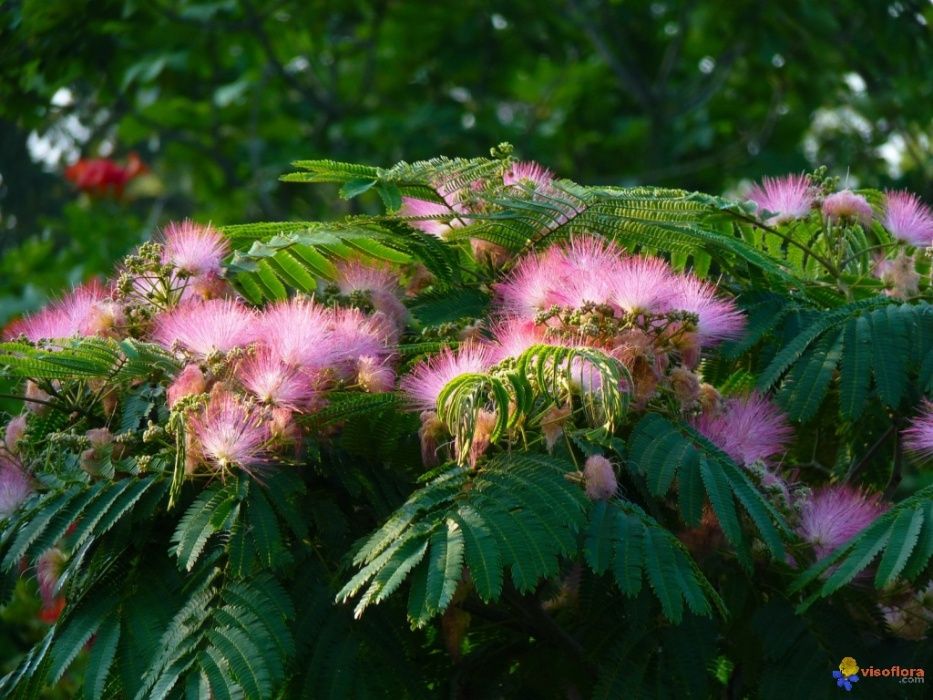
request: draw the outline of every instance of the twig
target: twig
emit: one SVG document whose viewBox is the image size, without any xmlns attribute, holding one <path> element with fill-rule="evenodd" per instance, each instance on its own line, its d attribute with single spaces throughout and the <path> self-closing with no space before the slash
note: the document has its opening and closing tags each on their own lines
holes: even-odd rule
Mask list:
<svg viewBox="0 0 933 700">
<path fill-rule="evenodd" d="M 868 462 L 875 454 L 889 436 L 896 429 L 893 423 L 876 441 L 861 458 L 858 462 L 853 464 L 848 471 L 843 482 L 849 482 Z"/>
</svg>

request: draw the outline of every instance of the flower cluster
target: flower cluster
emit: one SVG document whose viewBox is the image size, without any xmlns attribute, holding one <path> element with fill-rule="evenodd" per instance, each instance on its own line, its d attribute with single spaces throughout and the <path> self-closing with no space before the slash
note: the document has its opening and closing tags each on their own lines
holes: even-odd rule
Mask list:
<svg viewBox="0 0 933 700">
<path fill-rule="evenodd" d="M 888 237 L 878 237 L 870 248 L 876 250 L 869 272 L 887 284 L 887 295 L 906 299 L 917 294 L 920 277 L 917 252 L 933 248 L 933 210 L 914 194 L 904 191 L 887 191 L 878 206 L 873 206 L 867 197 L 849 189 L 835 191 L 833 180 L 802 174 L 773 178 L 766 177 L 748 192 L 747 198 L 757 205 L 759 219 L 770 225 L 797 225 L 811 219 L 811 212 L 820 211 L 819 224 L 825 226 L 822 235 L 823 241 L 813 233 L 808 234 L 814 248 L 828 252 L 841 272 L 849 267 L 863 264 L 861 255 L 844 251 L 864 248 L 859 233 L 846 243 L 847 231 L 853 228 L 874 234 L 877 223 L 887 232 Z"/>
<path fill-rule="evenodd" d="M 624 365 L 629 377 L 619 389 L 629 393 L 642 408 L 663 390 L 675 396 L 686 411 L 693 412 L 703 407 L 701 399 L 716 391 L 701 383 L 694 372 L 703 349 L 740 334 L 745 320 L 733 301 L 720 295 L 716 287 L 689 274 L 677 273 L 662 259 L 628 254 L 611 241 L 595 236 L 583 236 L 520 259 L 504 280 L 494 285 L 495 305 L 491 313 L 492 321 L 484 336 L 453 351 L 448 350 L 417 366 L 401 383 L 413 407 L 423 411 L 423 420 L 434 425 L 437 399 L 446 383 L 466 373 L 480 373 L 516 357 L 538 344 L 597 349 Z M 568 406 L 555 406 L 542 417 L 541 428 L 549 448 L 570 418 Z M 599 390 L 601 375 L 584 360 L 576 360 L 570 372 L 582 392 Z M 786 438 L 787 427 L 778 426 L 773 436 L 761 438 L 772 442 Z M 721 409 L 717 401 L 706 401 L 710 418 Z"/>
<path fill-rule="evenodd" d="M 342 295 L 329 306 L 301 296 L 257 309 L 242 300 L 223 278 L 222 260 L 230 253 L 227 241 L 216 229 L 187 221 L 165 227 L 162 242 L 146 244 L 126 259 L 117 282 L 109 286 L 92 281 L 38 312 L 12 323 L 5 331 L 5 337 L 55 345 L 56 340 L 76 336 L 131 337 L 158 344 L 175 354 L 183 367 L 165 389 L 167 406 L 185 417 L 187 471 L 222 475 L 234 468 L 252 471 L 300 442 L 296 416 L 321 408 L 328 390 L 339 386 L 377 393 L 395 388 L 394 348 L 407 318 L 396 276 L 387 270 L 350 262 L 338 266 L 335 284 Z M 0 463 L 0 510 L 8 513 L 29 491 L 29 480 L 10 447 Z M 92 473 L 102 445 L 113 440 L 107 429 L 91 428 L 86 438 L 90 445 L 82 455 L 81 466 Z M 57 387 L 29 384 L 26 394 L 44 402 Z M 26 418 L 22 415 L 9 425 L 7 441 Z M 105 441 L 96 433 L 107 432 Z"/>
</svg>

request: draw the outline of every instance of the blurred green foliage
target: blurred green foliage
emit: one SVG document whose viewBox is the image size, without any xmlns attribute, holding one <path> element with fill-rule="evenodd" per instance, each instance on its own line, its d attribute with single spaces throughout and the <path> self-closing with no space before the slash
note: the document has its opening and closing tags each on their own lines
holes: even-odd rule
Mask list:
<svg viewBox="0 0 933 700">
<path fill-rule="evenodd" d="M 456 5 L 419 0 L 281 1 L 237 0 L 7 0 L 0 7 L 0 242 L 6 252 L 0 263 L 0 321 L 39 303 L 48 292 L 108 268 L 115 256 L 171 218 L 190 216 L 219 223 L 315 216 L 332 194 L 275 184 L 293 158 L 321 157 L 379 164 L 440 154 L 481 155 L 492 144 L 511 140 L 521 154 L 584 182 L 672 185 L 718 193 L 747 178 L 799 170 L 821 161 L 864 186 L 905 186 L 930 196 L 933 85 L 929 79 L 931 5 L 920 0 L 768 3 L 752 0 L 692 2 L 567 0 L 558 2 L 467 0 Z M 62 176 L 64 165 L 80 157 L 122 156 L 137 151 L 151 169 L 142 187 L 120 202 L 83 199 Z"/>
</svg>

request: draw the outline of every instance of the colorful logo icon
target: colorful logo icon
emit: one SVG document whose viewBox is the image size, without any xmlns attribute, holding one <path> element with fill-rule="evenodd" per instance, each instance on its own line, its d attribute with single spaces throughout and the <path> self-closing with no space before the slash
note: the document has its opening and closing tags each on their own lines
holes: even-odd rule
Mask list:
<svg viewBox="0 0 933 700">
<path fill-rule="evenodd" d="M 851 691 L 852 684 L 859 681 L 858 670 L 859 672 L 859 666 L 853 657 L 845 657 L 841 661 L 837 670 L 833 671 L 833 677 L 836 681 L 837 687 L 843 688 L 847 691 Z"/>
</svg>

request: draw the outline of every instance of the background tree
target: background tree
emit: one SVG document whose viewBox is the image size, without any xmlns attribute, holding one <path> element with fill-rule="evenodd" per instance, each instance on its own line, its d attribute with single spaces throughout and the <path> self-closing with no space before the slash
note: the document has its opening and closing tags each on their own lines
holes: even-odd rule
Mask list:
<svg viewBox="0 0 933 700">
<path fill-rule="evenodd" d="M 930 4 L 919 2 L 766 3 L 753 0 L 722 2 L 514 2 L 466 1 L 454 10 L 440 3 L 357 0 L 353 2 L 118 0 L 13 0 L 0 7 L 0 210 L 6 255 L 0 318 L 37 306 L 49 289 L 108 269 L 113 259 L 168 219 L 193 214 L 217 223 L 318 215 L 330 195 L 276 186 L 275 179 L 297 155 L 375 163 L 424 158 L 440 152 L 480 155 L 492 143 L 508 140 L 524 155 L 588 182 L 668 185 L 722 192 L 750 176 L 799 170 L 820 162 L 864 186 L 902 185 L 930 196 L 931 163 Z M 82 157 L 111 156 L 119 160 L 135 151 L 150 168 L 120 202 L 76 202 L 75 187 L 61 178 L 64 167 Z M 120 225 L 108 224 L 117 206 Z"/>
</svg>

